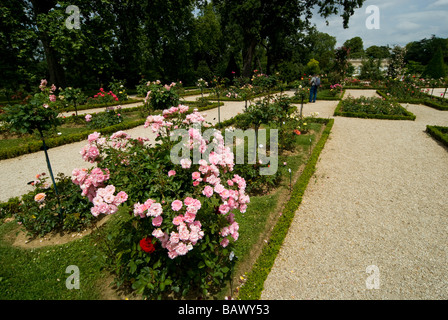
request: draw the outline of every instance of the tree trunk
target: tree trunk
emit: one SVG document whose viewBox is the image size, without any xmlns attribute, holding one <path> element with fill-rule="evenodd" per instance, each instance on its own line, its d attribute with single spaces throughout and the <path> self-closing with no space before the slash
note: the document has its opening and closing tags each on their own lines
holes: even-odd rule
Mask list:
<svg viewBox="0 0 448 320">
<path fill-rule="evenodd" d="M 250 78 L 252 74 L 253 59 L 255 54 L 255 50 L 257 43 L 255 37 L 247 38 L 245 37 L 244 45 L 243 58 L 243 67 L 242 76 Z"/>
<path fill-rule="evenodd" d="M 66 83 L 65 74 L 64 70 L 60 64 L 57 55 L 57 53 L 51 45 L 51 39 L 48 34 L 40 30 L 39 30 L 38 34 L 44 48 L 49 76 L 49 84 L 54 84 L 58 87 L 66 87 Z M 51 9 L 55 7 L 57 1 L 51 0 L 31 0 L 32 5 L 36 24 L 39 29 L 37 22 L 37 18 L 39 14 L 47 14 Z"/>
</svg>

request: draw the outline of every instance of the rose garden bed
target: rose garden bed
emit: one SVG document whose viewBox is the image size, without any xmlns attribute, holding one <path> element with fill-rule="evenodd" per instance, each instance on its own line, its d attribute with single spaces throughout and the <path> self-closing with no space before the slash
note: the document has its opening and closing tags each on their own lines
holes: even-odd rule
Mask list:
<svg viewBox="0 0 448 320">
<path fill-rule="evenodd" d="M 368 98 L 364 97 L 358 98 L 349 97 L 340 101 L 334 112 L 334 116 L 354 117 L 359 118 L 379 119 L 400 120 L 415 120 L 415 115 L 408 111 L 397 103 L 383 98 L 375 98 L 377 97 Z"/>
<path fill-rule="evenodd" d="M 4 223 L 0 228 L 3 238 L 0 247 L 3 267 L 0 276 L 0 286 L 5 299 L 29 297 L 48 299 L 86 299 L 117 298 L 117 292 L 107 287 L 113 274 L 117 285 L 129 296 L 129 292 L 149 298 L 174 298 L 183 296 L 209 298 L 241 293 L 243 298 L 254 298 L 262 285 L 267 263 L 272 263 L 281 242 L 284 237 L 331 128 L 332 121 L 319 119 L 292 121 L 294 130 L 283 132 L 282 148 L 286 148 L 279 158 L 279 171 L 284 174 L 265 177 L 250 173 L 267 166 L 258 163 L 235 166 L 235 174 L 218 196 L 200 179 L 212 176 L 209 170 L 224 168 L 220 175 L 232 177 L 223 163 L 218 162 L 216 169 L 202 164 L 198 167 L 187 160 L 173 166 L 162 157 L 173 146 L 161 135 L 162 144 L 147 150 L 141 140 L 132 140 L 123 133 L 116 133 L 105 140 L 98 134 L 89 136 L 89 146 L 83 149 L 83 155 L 89 162 L 97 162 L 99 168 L 95 174 L 102 176 L 99 184 L 86 183 L 93 175 L 93 171 L 75 170 L 72 179 L 94 205 L 91 209 L 92 216 L 114 213 L 104 226 L 81 239 L 66 244 L 30 250 L 21 249 L 11 246 L 18 230 L 15 222 Z M 15 217 L 25 225 L 34 226 L 41 209 L 51 215 L 52 207 L 57 208 L 56 202 L 50 203 L 50 196 L 44 188 L 45 180 L 39 176 L 35 191 L 23 205 L 36 205 L 34 216 L 21 214 L 21 209 L 11 204 L 10 208 L 2 207 L 2 211 L 16 209 Z M 83 279 L 80 290 L 68 290 L 65 286 L 65 267 L 75 264 L 79 267 Z M 163 126 L 169 125 L 166 118 L 148 117 L 146 125 L 157 131 Z M 245 214 L 229 215 L 227 206 L 234 206 Z M 239 203 L 222 202 L 230 194 L 234 194 Z M 202 121 L 198 114 L 193 113 L 188 116 L 189 121 Z M 249 272 L 247 281 L 241 288 L 240 277 Z M 187 232 L 199 234 L 189 240 L 182 235 Z M 272 111 L 270 105 L 259 105 L 267 114 Z M 262 124 L 257 128 L 276 128 L 275 124 Z M 238 126 L 240 118 L 235 118 L 227 124 Z M 250 203 L 243 193 L 251 189 Z M 154 162 L 147 162 L 148 153 L 153 154 Z M 196 188 L 200 184 L 207 187 L 201 192 Z M 239 177 L 238 173 L 246 175 L 247 183 Z M 100 152 L 90 153 L 94 145 Z M 239 196 L 233 191 L 238 183 Z M 109 292 L 109 296 L 101 295 L 101 290 Z M 177 111 L 170 109 L 169 114 L 177 115 Z M 214 133 L 219 143 L 220 133 Z M 109 185 L 105 188 L 105 181 L 110 179 Z M 173 231 L 178 238 L 174 243 Z M 169 240 L 164 235 L 171 233 Z M 113 197 L 120 200 L 115 204 Z M 109 272 L 100 271 L 105 267 Z M 294 173 L 289 175 L 287 169 Z"/>
</svg>

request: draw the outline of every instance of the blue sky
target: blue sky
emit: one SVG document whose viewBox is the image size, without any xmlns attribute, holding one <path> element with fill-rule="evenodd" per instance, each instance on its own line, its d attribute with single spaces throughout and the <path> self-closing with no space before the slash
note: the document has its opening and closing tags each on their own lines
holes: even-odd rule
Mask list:
<svg viewBox="0 0 448 320">
<path fill-rule="evenodd" d="M 336 37 L 337 41 L 337 46 L 341 46 L 345 41 L 359 35 L 363 40 L 365 49 L 372 45 L 399 45 L 403 46 L 412 41 L 418 41 L 424 38 L 430 38 L 433 34 L 442 38 L 448 38 L 448 0 L 433 0 L 429 1 L 405 0 L 366 0 L 361 8 L 356 10 L 354 15 L 350 18 L 349 29 L 343 29 L 342 24 L 342 18 L 339 16 L 332 16 L 328 18 L 329 26 L 326 26 L 324 19 L 315 14 L 312 19 L 320 32 L 324 32 Z M 377 6 L 380 14 L 379 29 L 368 29 L 366 26 L 366 20 L 372 13 L 366 13 L 366 8 L 371 5 Z"/>
</svg>

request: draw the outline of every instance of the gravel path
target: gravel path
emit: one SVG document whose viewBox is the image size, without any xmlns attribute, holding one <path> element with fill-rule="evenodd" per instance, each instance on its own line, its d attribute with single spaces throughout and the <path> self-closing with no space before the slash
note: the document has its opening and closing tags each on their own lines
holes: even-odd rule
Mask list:
<svg viewBox="0 0 448 320">
<path fill-rule="evenodd" d="M 265 283 L 261 299 L 448 299 L 448 151 L 423 132 L 427 124 L 448 126 L 448 113 L 418 105 L 408 105 L 408 109 L 417 116 L 416 121 L 373 120 L 337 117 L 330 137 L 320 157 L 315 174 L 311 180 L 279 254 Z M 366 272 L 366 268 L 374 264 L 378 269 L 379 289 L 367 289 L 366 281 L 370 282 L 372 274 Z M 315 103 L 315 108 L 325 114 L 332 113 L 329 103 Z M 374 91 L 346 91 L 353 96 L 366 95 L 375 95 Z M 332 102 L 332 109 L 336 107 L 337 102 Z"/>
</svg>

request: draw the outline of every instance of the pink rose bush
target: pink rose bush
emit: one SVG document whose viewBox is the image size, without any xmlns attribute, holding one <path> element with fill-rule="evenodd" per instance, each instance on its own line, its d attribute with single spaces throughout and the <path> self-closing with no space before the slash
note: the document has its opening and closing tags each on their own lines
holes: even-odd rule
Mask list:
<svg viewBox="0 0 448 320">
<path fill-rule="evenodd" d="M 167 278 L 171 289 L 179 287 L 188 288 L 199 279 L 206 279 L 218 272 L 224 274 L 215 284 L 230 275 L 232 261 L 228 257 L 239 237 L 238 215 L 245 212 L 250 199 L 246 192 L 246 183 L 244 178 L 232 172 L 235 166 L 233 153 L 224 143 L 224 139 L 220 131 L 208 128 L 205 117 L 196 110 L 190 111 L 188 106 L 179 105 L 163 110 L 161 115 L 149 115 L 144 124 L 151 134 L 156 134 L 156 145 L 141 142 L 143 138 L 134 139 L 122 131 L 106 137 L 96 132 L 89 136 L 88 143 L 80 152 L 83 159 L 98 166 L 92 170 L 74 169 L 72 177 L 73 182 L 80 186 L 82 192 L 94 205 L 90 212 L 94 215 L 116 213 L 119 205 L 126 202 L 130 218 L 123 223 L 119 233 L 114 240 L 119 269 L 118 280 L 124 282 L 135 279 L 132 287 L 146 296 L 155 297 L 163 290 L 157 282 Z M 152 237 L 155 250 L 145 252 L 139 245 L 140 240 Z M 175 162 L 171 157 L 171 152 L 176 145 L 186 152 Z M 209 281 L 195 284 L 206 290 L 212 286 Z M 199 161 L 191 156 L 192 152 L 200 157 Z M 115 195 L 117 185 L 122 191 Z M 182 140 L 176 142 L 175 136 Z"/>
<path fill-rule="evenodd" d="M 72 181 L 74 184 L 79 185 L 82 191 L 81 194 L 89 199 L 94 205 L 91 209 L 92 215 L 96 217 L 101 214 L 115 214 L 118 210 L 118 206 L 126 201 L 128 197 L 124 191 L 120 191 L 117 195 L 114 195 L 116 186 L 110 185 L 105 186 L 105 182 L 110 178 L 109 170 L 107 169 L 102 170 L 101 168 L 93 168 L 90 172 L 86 169 L 74 169 L 72 173 Z"/>
</svg>

